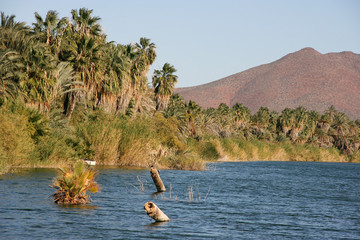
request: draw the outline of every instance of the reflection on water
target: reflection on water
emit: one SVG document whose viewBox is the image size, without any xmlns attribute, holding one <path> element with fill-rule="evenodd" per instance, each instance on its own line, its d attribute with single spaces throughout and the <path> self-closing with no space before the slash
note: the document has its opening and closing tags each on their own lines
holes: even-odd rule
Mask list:
<svg viewBox="0 0 360 240">
<path fill-rule="evenodd" d="M 277 162 L 242 162 L 240 163 L 220 163 L 209 166 L 210 171 L 186 171 L 164 170 L 160 172 L 168 192 L 155 194 L 156 189 L 147 169 L 139 169 L 99 168 L 98 182 L 102 185 L 102 191 L 92 196 L 93 201 L 90 205 L 60 206 L 53 204 L 51 196 L 55 190 L 49 186 L 57 171 L 50 169 L 23 169 L 17 173 L 7 174 L 0 177 L 0 239 L 120 239 L 151 239 L 155 238 L 176 239 L 311 239 L 360 239 L 360 164 Z M 155 222 L 144 212 L 144 204 L 149 201 L 154 202 L 167 215 L 171 218 L 170 222 Z"/>
<path fill-rule="evenodd" d="M 159 227 L 160 227 L 165 225 L 169 222 L 153 222 L 149 224 L 147 224 L 145 228 L 150 229 L 157 229 L 158 231 Z"/>
<path fill-rule="evenodd" d="M 90 204 L 84 205 L 56 205 L 55 203 L 56 206 L 61 208 L 72 209 L 87 210 L 98 209 L 98 207 L 99 206 Z"/>
</svg>

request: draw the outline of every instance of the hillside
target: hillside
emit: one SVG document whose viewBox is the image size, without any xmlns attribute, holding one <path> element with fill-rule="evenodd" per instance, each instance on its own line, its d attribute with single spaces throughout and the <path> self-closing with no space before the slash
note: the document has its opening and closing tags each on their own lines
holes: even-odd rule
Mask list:
<svg viewBox="0 0 360 240">
<path fill-rule="evenodd" d="M 184 97 L 187 101 L 192 100 L 203 107 L 216 107 L 221 103 L 226 103 L 229 107 L 238 102 L 248 107 L 252 113 L 256 112 L 260 106 L 265 106 L 280 113 L 285 107 L 295 108 L 299 106 L 303 106 L 309 110 L 314 110 L 321 112 L 333 105 L 340 111 L 344 112 L 352 119 L 360 119 L 360 54 L 356 54 L 351 52 L 346 52 L 322 54 L 311 48 L 304 48 L 302 50 L 289 54 L 274 62 L 258 66 L 207 84 L 192 87 L 175 89 L 175 92 Z"/>
</svg>

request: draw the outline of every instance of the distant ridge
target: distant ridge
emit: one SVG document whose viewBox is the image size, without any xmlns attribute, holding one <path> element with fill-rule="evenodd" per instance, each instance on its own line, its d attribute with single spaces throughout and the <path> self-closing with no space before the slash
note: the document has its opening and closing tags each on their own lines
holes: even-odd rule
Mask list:
<svg viewBox="0 0 360 240">
<path fill-rule="evenodd" d="M 253 114 L 262 106 L 280 112 L 286 107 L 295 108 L 299 106 L 303 106 L 309 110 L 315 110 L 321 113 L 332 105 L 338 110 L 345 113 L 352 119 L 360 119 L 360 54 L 356 54 L 352 52 L 346 52 L 322 54 L 311 48 L 305 48 L 301 50 L 287 55 L 278 60 L 268 64 L 261 65 L 207 84 L 191 87 L 175 89 L 175 92 L 182 96 L 187 101 L 192 100 L 204 108 L 215 107 L 222 103 L 232 106 L 236 103 L 240 103 L 249 108 Z"/>
</svg>

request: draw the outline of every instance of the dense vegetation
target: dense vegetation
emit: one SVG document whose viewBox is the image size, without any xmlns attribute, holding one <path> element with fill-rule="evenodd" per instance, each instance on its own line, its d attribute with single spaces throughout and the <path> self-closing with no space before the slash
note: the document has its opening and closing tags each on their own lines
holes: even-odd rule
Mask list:
<svg viewBox="0 0 360 240">
<path fill-rule="evenodd" d="M 218 108 L 203 109 L 194 102 L 186 102 L 179 96 L 172 93 L 177 80 L 176 69 L 169 63 L 164 64 L 163 68 L 155 71 L 152 78 L 152 87 L 148 83 L 148 71 L 156 56 L 155 44 L 145 37 L 135 44 L 119 44 L 107 41 L 99 22 L 100 18 L 92 16 L 92 10 L 82 8 L 71 12 L 72 18 L 59 18 L 56 11 L 49 11 L 44 18 L 35 12 L 35 22 L 31 27 L 22 22 L 15 21 L 15 17 L 1 13 L 0 40 L 0 172 L 6 171 L 13 166 L 33 167 L 38 166 L 60 166 L 81 158 L 95 159 L 99 164 L 114 165 L 149 166 L 155 163 L 163 167 L 186 169 L 201 169 L 204 161 L 223 159 L 250 160 L 254 159 L 316 161 L 359 161 L 360 131 L 360 121 L 350 121 L 346 115 L 331 107 L 323 115 L 300 107 L 295 109 L 286 109 L 279 114 L 263 107 L 253 114 L 243 104 L 236 104 L 231 108 L 221 103 Z"/>
</svg>

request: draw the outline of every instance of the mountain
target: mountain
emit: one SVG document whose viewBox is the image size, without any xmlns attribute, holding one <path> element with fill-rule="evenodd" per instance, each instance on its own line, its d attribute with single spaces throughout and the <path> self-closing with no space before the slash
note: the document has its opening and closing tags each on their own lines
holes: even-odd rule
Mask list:
<svg viewBox="0 0 360 240">
<path fill-rule="evenodd" d="M 187 101 L 192 100 L 204 108 L 215 107 L 222 103 L 232 106 L 238 102 L 249 108 L 253 114 L 262 106 L 267 107 L 280 113 L 286 107 L 295 108 L 299 106 L 303 106 L 309 110 L 315 110 L 321 113 L 332 105 L 338 110 L 345 113 L 352 119 L 360 119 L 360 54 L 356 54 L 352 52 L 346 52 L 322 54 L 311 48 L 305 48 L 301 50 L 287 55 L 278 60 L 268 64 L 261 65 L 207 84 L 192 87 L 180 88 L 175 89 L 175 92 L 182 96 Z"/>
</svg>

